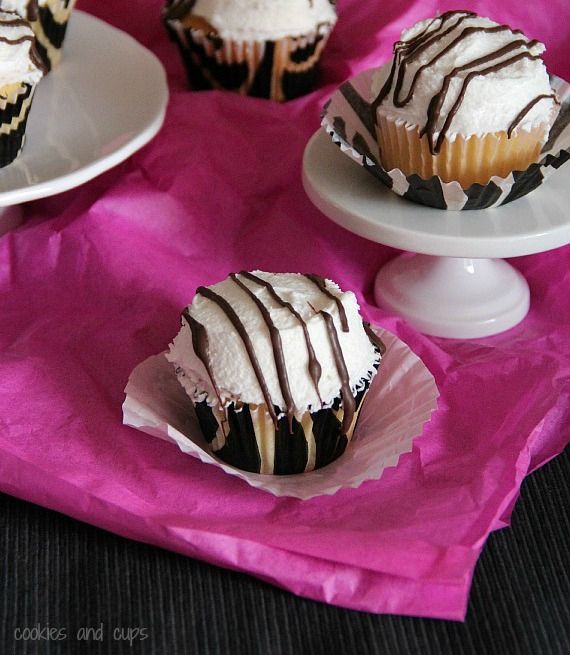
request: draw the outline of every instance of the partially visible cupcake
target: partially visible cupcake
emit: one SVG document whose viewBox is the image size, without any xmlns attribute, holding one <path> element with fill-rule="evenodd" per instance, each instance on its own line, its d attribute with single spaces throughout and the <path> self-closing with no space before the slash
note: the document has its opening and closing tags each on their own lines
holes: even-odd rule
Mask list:
<svg viewBox="0 0 570 655">
<path fill-rule="evenodd" d="M 37 47 L 49 70 L 59 64 L 69 19 L 76 0 L 0 0 L 0 8 L 9 11 L 14 11 L 29 21 L 38 41 Z"/>
<path fill-rule="evenodd" d="M 0 167 L 10 164 L 18 155 L 23 147 L 28 116 L 36 87 L 45 72 L 45 66 L 36 49 L 34 34 L 28 22 L 15 13 L 0 10 Z"/>
<path fill-rule="evenodd" d="M 401 40 L 395 44 L 393 61 L 374 75 L 371 99 L 375 116 L 381 163 L 386 170 L 399 169 L 406 175 L 416 174 L 426 180 L 438 175 L 444 182 L 458 181 L 465 189 L 474 184 L 486 184 L 492 176 L 505 177 L 514 170 L 524 170 L 537 161 L 559 109 L 559 102 L 549 83 L 549 78 L 541 56 L 545 49 L 543 44 L 528 38 L 521 32 L 466 11 L 451 11 L 429 20 L 424 20 L 403 32 Z"/>
<path fill-rule="evenodd" d="M 264 474 L 291 474 L 307 472 L 327 465 L 343 453 L 352 437 L 364 398 L 378 367 L 384 346 L 368 325 L 363 324 L 354 293 L 341 291 L 336 284 L 313 275 L 256 272 L 234 274 L 214 286 L 198 288 L 194 300 L 182 313 L 182 327 L 171 346 L 166 358 L 174 364 L 179 380 L 194 403 L 202 431 L 212 450 L 219 458 L 241 469 Z"/>
<path fill-rule="evenodd" d="M 162 14 L 170 35 L 178 44 L 186 70 L 190 87 L 196 89 L 225 89 L 243 94 L 283 101 L 295 98 L 312 90 L 315 80 L 317 64 L 337 18 L 333 0 L 168 0 Z"/>
</svg>

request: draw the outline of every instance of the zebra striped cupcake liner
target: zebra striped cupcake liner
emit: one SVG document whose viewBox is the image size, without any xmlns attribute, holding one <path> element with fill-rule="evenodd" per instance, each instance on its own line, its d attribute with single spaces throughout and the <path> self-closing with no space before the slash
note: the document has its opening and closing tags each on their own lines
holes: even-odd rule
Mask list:
<svg viewBox="0 0 570 655">
<path fill-rule="evenodd" d="M 526 195 L 538 187 L 570 158 L 570 85 L 564 80 L 552 75 L 550 81 L 561 102 L 559 115 L 551 130 L 549 140 L 542 149 L 540 161 L 524 171 L 514 171 L 504 178 L 494 177 L 485 185 L 475 184 L 466 189 L 462 188 L 458 182 L 443 182 L 437 175 L 426 181 L 417 175 L 406 175 L 399 169 L 385 170 L 380 163 L 372 108 L 368 102 L 374 70 L 367 70 L 340 86 L 324 107 L 321 125 L 344 154 L 348 156 L 397 194 L 413 202 L 444 210 L 463 210 L 482 209 L 504 205 Z"/>
<path fill-rule="evenodd" d="M 303 499 L 332 494 L 343 488 L 356 488 L 367 480 L 379 479 L 386 468 L 396 465 L 403 454 L 411 451 L 414 439 L 420 436 L 437 405 L 438 391 L 433 377 L 419 358 L 399 339 L 385 330 L 374 328 L 386 346 L 381 365 L 381 373 L 374 377 L 368 389 L 362 389 L 358 399 L 361 411 L 352 439 L 342 442 L 334 428 L 338 423 L 338 408 L 332 407 L 321 416 L 311 418 L 315 446 L 312 457 L 321 459 L 323 468 L 286 475 L 267 475 L 243 470 L 244 465 L 257 462 L 251 431 L 252 409 L 246 407 L 228 415 L 235 429 L 238 441 L 232 448 L 239 453 L 232 465 L 218 457 L 212 443 L 217 438 L 218 424 L 212 413 L 194 405 L 178 381 L 174 368 L 166 359 L 163 353 L 149 358 L 134 369 L 125 390 L 126 396 L 123 406 L 123 423 L 145 433 L 176 444 L 181 450 L 207 464 L 213 465 L 255 487 L 277 496 L 287 496 Z M 306 439 L 298 432 L 295 441 L 284 446 L 276 441 L 276 450 L 280 450 L 278 467 L 305 469 L 307 460 L 301 441 Z M 319 446 L 317 442 L 326 431 L 327 437 Z"/>
<path fill-rule="evenodd" d="M 31 25 L 36 37 L 36 47 L 46 65 L 49 70 L 58 65 L 61 59 L 61 54 L 70 16 L 76 1 L 77 0 L 60 0 L 49 5 L 40 6 L 38 9 L 38 20 L 32 22 Z"/>
<path fill-rule="evenodd" d="M 34 86 L 27 84 L 23 84 L 15 97 L 13 102 L 8 101 L 4 101 L 4 106 L 0 106 L 0 168 L 9 165 L 20 153 L 24 144 L 26 126 L 35 90 Z"/>
<path fill-rule="evenodd" d="M 300 37 L 290 37 L 272 41 L 234 41 L 216 36 L 199 29 L 183 27 L 179 20 L 165 19 L 166 28 L 171 38 L 178 46 L 186 71 L 189 87 L 194 90 L 222 89 L 232 91 L 244 95 L 272 99 L 280 102 L 290 100 L 306 94 L 312 90 L 315 84 L 318 63 L 331 31 L 331 26 L 327 24 L 320 25 L 313 33 Z"/>
<path fill-rule="evenodd" d="M 210 406 L 204 401 L 195 405 L 196 414 L 202 431 L 213 453 L 220 459 L 227 463 L 249 472 L 278 475 L 300 474 L 324 467 L 334 461 L 344 453 L 354 433 L 363 402 L 371 382 L 367 380 L 362 383 L 362 388 L 355 396 L 356 407 L 354 420 L 345 435 L 341 432 L 343 414 L 341 397 L 335 400 L 330 408 L 324 408 L 314 412 L 307 412 L 298 420 L 293 418 L 290 430 L 286 416 L 282 416 L 275 426 L 265 406 L 254 407 L 245 404 L 240 407 L 231 404 L 224 413 Z"/>
</svg>

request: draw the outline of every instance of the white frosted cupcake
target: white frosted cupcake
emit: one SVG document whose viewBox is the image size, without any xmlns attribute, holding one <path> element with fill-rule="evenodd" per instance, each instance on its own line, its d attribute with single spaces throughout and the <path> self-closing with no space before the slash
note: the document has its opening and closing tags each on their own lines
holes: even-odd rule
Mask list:
<svg viewBox="0 0 570 655">
<path fill-rule="evenodd" d="M 375 74 L 371 97 L 376 120 L 381 162 L 385 170 L 400 169 L 407 175 L 417 174 L 425 180 L 437 175 L 445 182 L 458 181 L 464 189 L 476 183 L 485 185 L 492 176 L 505 177 L 514 170 L 524 170 L 537 161 L 558 112 L 559 102 L 549 83 L 549 78 L 541 56 L 545 49 L 543 44 L 528 38 L 521 32 L 466 11 L 451 11 L 429 20 L 424 20 L 403 32 L 401 40 L 394 44 L 394 60 Z"/>
<path fill-rule="evenodd" d="M 219 458 L 241 469 L 266 474 L 290 474 L 307 472 L 330 463 L 343 453 L 352 437 L 364 397 L 375 374 L 384 350 L 383 344 L 362 320 L 354 293 L 341 291 L 335 283 L 312 275 L 255 272 L 234 274 L 214 286 L 198 288 L 194 300 L 182 313 L 182 327 L 171 346 L 166 358 L 174 364 L 179 380 L 194 403 L 202 431 L 212 450 Z"/>
<path fill-rule="evenodd" d="M 17 157 L 23 147 L 27 120 L 36 87 L 45 72 L 44 64 L 36 49 L 34 33 L 26 20 L 12 12 L 0 11 L 0 166 L 7 166 Z"/>
<path fill-rule="evenodd" d="M 37 47 L 46 64 L 48 70 L 60 63 L 62 50 L 67 28 L 68 22 L 76 0 L 0 0 L 0 9 L 14 11 L 29 21 L 37 39 Z"/>
<path fill-rule="evenodd" d="M 223 89 L 249 95 L 283 101 L 303 95 L 313 88 L 317 63 L 337 18 L 333 0 L 168 0 L 163 12 L 163 18 L 171 36 L 178 44 L 186 69 L 190 87 L 196 89 Z"/>
</svg>

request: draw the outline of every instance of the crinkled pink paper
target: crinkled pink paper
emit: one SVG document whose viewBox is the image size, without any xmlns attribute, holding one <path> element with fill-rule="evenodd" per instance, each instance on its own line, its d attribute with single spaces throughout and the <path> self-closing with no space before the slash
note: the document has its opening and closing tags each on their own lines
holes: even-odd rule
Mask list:
<svg viewBox="0 0 570 655">
<path fill-rule="evenodd" d="M 339 0 L 339 22 L 324 56 L 320 90 L 285 106 L 216 92 L 185 92 L 182 66 L 158 19 L 160 0 L 118 0 L 80 0 L 79 6 L 124 29 L 155 51 L 168 68 L 172 97 L 164 128 L 155 141 L 127 162 L 81 188 L 27 206 L 25 225 L 0 240 L 0 489 L 118 533 L 254 575 L 306 597 L 360 610 L 463 619 L 474 565 L 490 531 L 506 525 L 524 476 L 558 453 L 569 440 L 570 345 L 570 247 L 512 261 L 530 281 L 533 307 L 521 325 L 497 337 L 465 342 L 440 340 L 420 335 L 401 320 L 373 307 L 371 289 L 375 271 L 395 253 L 342 230 L 314 209 L 302 190 L 300 171 L 303 147 L 319 124 L 320 108 L 336 86 L 354 73 L 385 61 L 401 28 L 457 3 Z M 124 386 L 134 365 L 163 348 L 177 331 L 179 310 L 193 296 L 196 285 L 214 283 L 232 270 L 316 271 L 357 292 L 365 315 L 405 340 L 433 372 L 441 394 L 439 408 L 410 453 L 378 480 L 307 501 L 274 497 L 183 454 L 174 446 L 120 425 Z M 570 24 L 570 5 L 565 0 L 533 2 L 532 11 L 519 1 L 483 1 L 463 3 L 547 42 L 546 60 L 554 74 L 570 78 L 565 25 Z"/>
</svg>

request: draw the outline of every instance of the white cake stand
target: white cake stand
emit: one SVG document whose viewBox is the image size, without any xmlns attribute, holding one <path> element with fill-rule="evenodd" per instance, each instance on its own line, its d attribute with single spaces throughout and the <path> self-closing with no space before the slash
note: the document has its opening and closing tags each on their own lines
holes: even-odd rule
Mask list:
<svg viewBox="0 0 570 655">
<path fill-rule="evenodd" d="M 400 198 L 340 151 L 323 130 L 319 130 L 310 140 L 305 150 L 303 164 L 303 183 L 309 198 L 328 217 L 348 230 L 372 241 L 409 251 L 391 261 L 380 269 L 375 282 L 375 298 L 378 305 L 403 316 L 420 331 L 431 335 L 452 338 L 475 338 L 499 333 L 512 327 L 524 318 L 529 309 L 530 295 L 528 284 L 522 275 L 501 258 L 532 254 L 556 248 L 570 242 L 570 164 L 556 172 L 544 185 L 519 200 L 498 208 L 458 212 L 433 209 Z"/>
<path fill-rule="evenodd" d="M 62 63 L 40 82 L 34 99 L 27 126 L 25 146 L 20 156 L 10 165 L 0 169 L 0 235 L 21 222 L 21 203 L 63 192 L 82 184 L 123 161 L 153 138 L 163 123 L 168 97 L 168 90 L 164 69 L 156 57 L 127 34 L 90 15 L 76 10 L 72 15 L 65 43 Z"/>
</svg>

